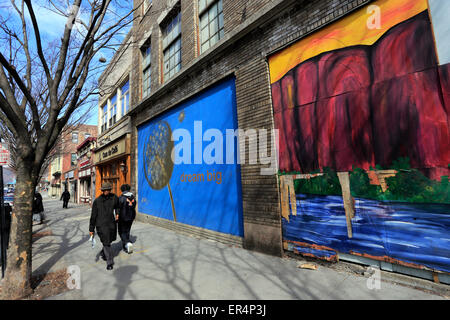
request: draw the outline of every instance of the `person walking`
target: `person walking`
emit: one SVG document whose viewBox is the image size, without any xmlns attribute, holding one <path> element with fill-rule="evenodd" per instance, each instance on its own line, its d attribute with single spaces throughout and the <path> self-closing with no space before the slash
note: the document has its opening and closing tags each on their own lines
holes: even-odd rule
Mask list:
<svg viewBox="0 0 450 320">
<path fill-rule="evenodd" d="M 11 218 L 12 208 L 10 204 L 9 203 L 5 203 L 5 218 L 6 226 L 5 224 L 6 234 L 6 246 L 8 249 L 9 245 L 9 243 L 11 224 Z"/>
<path fill-rule="evenodd" d="M 35 194 L 32 207 L 33 216 L 37 217 L 36 218 L 36 221 L 40 221 L 40 224 L 42 224 L 44 220 L 44 216 L 43 211 L 44 213 L 43 200 L 42 196 L 39 192 L 35 192 Z"/>
<path fill-rule="evenodd" d="M 119 211 L 118 230 L 122 243 L 123 250 L 129 254 L 133 253 L 133 248 L 132 244 L 130 240 L 130 230 L 133 222 L 136 216 L 136 212 L 135 210 L 136 206 L 136 202 L 133 193 L 131 193 L 131 188 L 129 184 L 125 184 L 121 186 L 122 195 L 119 198 Z"/>
<path fill-rule="evenodd" d="M 94 200 L 91 213 L 89 229 L 90 236 L 94 236 L 94 232 L 96 231 L 103 245 L 101 253 L 102 259 L 107 261 L 107 270 L 112 270 L 114 264 L 111 243 L 116 240 L 117 234 L 117 221 L 119 216 L 118 213 L 119 200 L 117 196 L 111 192 L 112 187 L 110 183 L 103 183 L 101 187 L 102 194 Z"/>
<path fill-rule="evenodd" d="M 70 194 L 68 190 L 66 188 L 65 191 L 62 193 L 60 201 L 61 200 L 63 200 L 63 208 L 68 208 L 68 203 L 70 199 Z"/>
</svg>

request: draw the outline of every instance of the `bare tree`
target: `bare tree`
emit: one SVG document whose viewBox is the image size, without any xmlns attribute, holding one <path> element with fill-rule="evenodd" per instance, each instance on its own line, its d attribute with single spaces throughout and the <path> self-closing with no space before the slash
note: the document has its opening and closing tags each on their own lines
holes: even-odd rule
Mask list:
<svg viewBox="0 0 450 320">
<path fill-rule="evenodd" d="M 1 126 L 12 135 L 15 145 L 15 162 L 17 178 L 11 229 L 10 247 L 7 258 L 8 262 L 2 292 L 4 299 L 15 299 L 23 297 L 31 293 L 31 281 L 32 261 L 31 257 L 32 219 L 32 203 L 35 188 L 38 182 L 42 168 L 56 144 L 62 131 L 73 118 L 79 116 L 80 108 L 94 98 L 96 93 L 96 80 L 102 68 L 94 58 L 102 49 L 107 48 L 123 29 L 132 23 L 133 10 L 128 10 L 126 14 L 119 15 L 117 8 L 122 7 L 119 0 L 74 0 L 70 6 L 68 0 L 50 0 L 46 1 L 46 7 L 68 19 L 61 31 L 61 38 L 53 42 L 46 41 L 42 36 L 38 18 L 31 0 L 11 1 L 13 15 L 3 18 L 0 22 L 0 40 L 3 44 L 0 48 L 0 116 Z"/>
</svg>

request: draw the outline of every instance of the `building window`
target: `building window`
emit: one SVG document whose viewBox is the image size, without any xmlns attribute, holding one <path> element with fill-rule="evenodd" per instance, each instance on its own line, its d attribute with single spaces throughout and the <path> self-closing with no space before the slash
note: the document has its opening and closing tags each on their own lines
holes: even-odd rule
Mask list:
<svg viewBox="0 0 450 320">
<path fill-rule="evenodd" d="M 167 25 L 163 30 L 163 54 L 164 58 L 163 71 L 164 78 L 162 79 L 165 81 L 171 78 L 176 73 L 181 70 L 181 12 L 182 11 L 178 10 L 175 16 Z"/>
<path fill-rule="evenodd" d="M 109 125 L 110 127 L 114 125 L 116 123 L 117 107 L 117 96 L 115 95 L 111 100 L 111 107 L 110 112 Z"/>
<path fill-rule="evenodd" d="M 122 116 L 126 114 L 129 110 L 130 100 L 129 86 L 129 82 L 128 80 L 122 88 L 121 87 L 122 101 L 121 105 L 122 107 Z"/>
<path fill-rule="evenodd" d="M 200 31 L 201 53 L 205 52 L 222 38 L 224 37 L 224 24 L 223 15 L 222 0 L 199 0 L 199 9 Z"/>
<path fill-rule="evenodd" d="M 106 131 L 107 127 L 107 106 L 106 104 L 103 108 L 102 117 L 102 121 L 101 132 L 104 133 L 102 132 Z"/>
<path fill-rule="evenodd" d="M 77 160 L 77 155 L 76 153 L 72 153 L 71 156 L 71 166 L 76 166 Z"/>
<path fill-rule="evenodd" d="M 143 73 L 143 98 L 149 96 L 151 87 L 151 47 L 150 43 L 148 43 L 143 46 L 141 50 L 142 52 L 143 63 L 142 67 Z"/>
<path fill-rule="evenodd" d="M 77 144 L 78 142 L 78 134 L 77 132 L 73 132 L 72 135 L 72 143 L 73 143 Z"/>
<path fill-rule="evenodd" d="M 85 133 L 84 136 L 85 139 L 89 138 L 91 136 L 90 133 Z"/>
</svg>

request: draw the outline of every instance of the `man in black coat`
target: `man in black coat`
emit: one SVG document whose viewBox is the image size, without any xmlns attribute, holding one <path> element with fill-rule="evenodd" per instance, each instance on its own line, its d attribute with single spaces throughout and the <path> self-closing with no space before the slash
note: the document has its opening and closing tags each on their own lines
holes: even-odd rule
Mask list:
<svg viewBox="0 0 450 320">
<path fill-rule="evenodd" d="M 61 200 L 63 200 L 63 208 L 68 208 L 67 206 L 70 199 L 70 194 L 66 188 L 65 191 L 62 193 L 60 201 Z"/>
<path fill-rule="evenodd" d="M 107 261 L 107 270 L 112 270 L 114 262 L 113 259 L 113 255 L 111 247 L 111 243 L 116 240 L 117 234 L 118 206 L 119 202 L 117 196 L 111 192 L 112 187 L 110 183 L 104 183 L 101 187 L 102 194 L 94 200 L 91 213 L 89 231 L 91 236 L 93 236 L 95 229 L 103 245 L 103 249 L 101 254 L 103 259 Z"/>
<path fill-rule="evenodd" d="M 33 214 L 39 214 L 40 223 L 41 225 L 44 221 L 44 213 L 43 200 L 42 196 L 39 192 L 35 192 L 35 195 L 32 207 L 32 210 Z"/>
</svg>

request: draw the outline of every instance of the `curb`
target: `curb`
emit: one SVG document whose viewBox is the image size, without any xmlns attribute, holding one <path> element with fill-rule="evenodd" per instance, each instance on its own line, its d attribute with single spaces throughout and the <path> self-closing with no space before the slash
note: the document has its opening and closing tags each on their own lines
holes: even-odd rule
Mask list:
<svg viewBox="0 0 450 320">
<path fill-rule="evenodd" d="M 450 286 L 445 284 L 438 284 L 426 279 L 419 278 L 406 275 L 398 273 L 380 270 L 381 277 L 381 281 L 388 282 L 424 291 L 442 296 L 446 298 L 446 299 L 450 299 Z M 343 267 L 349 271 L 357 274 L 366 278 L 368 277 L 365 275 L 368 266 L 364 266 L 358 264 L 341 261 L 339 261 L 336 266 L 331 265 L 330 268 L 336 269 L 337 268 Z"/>
</svg>

